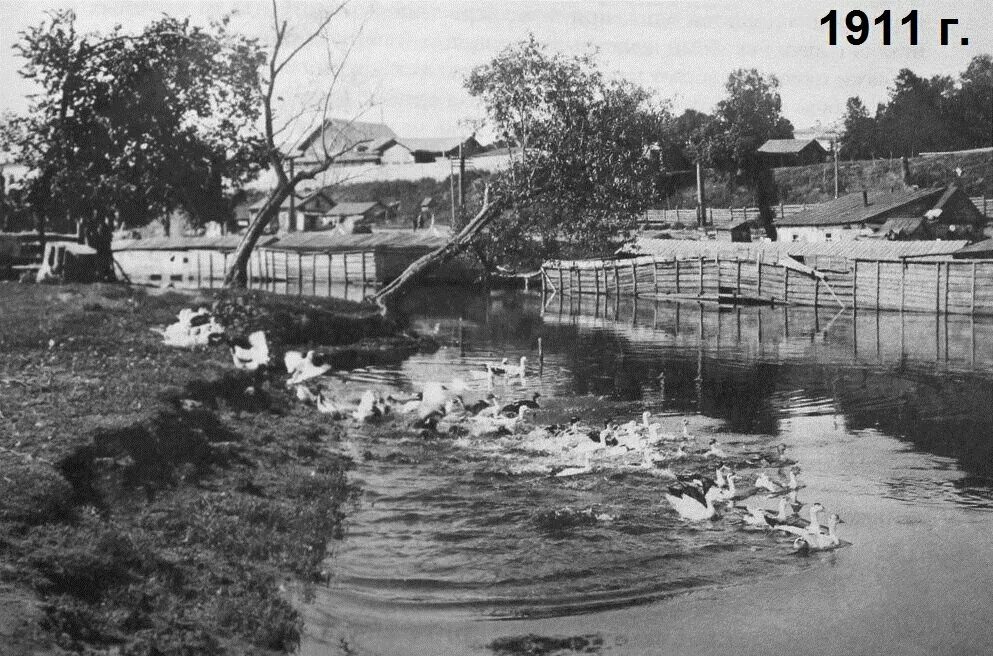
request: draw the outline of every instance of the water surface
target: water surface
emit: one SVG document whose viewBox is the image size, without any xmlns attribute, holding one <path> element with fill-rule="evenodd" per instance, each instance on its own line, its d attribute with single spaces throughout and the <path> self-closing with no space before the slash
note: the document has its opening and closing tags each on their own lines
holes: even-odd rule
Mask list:
<svg viewBox="0 0 993 656">
<path fill-rule="evenodd" d="M 987 617 L 993 588 L 992 517 L 993 323 L 965 317 L 748 307 L 551 298 L 514 292 L 470 294 L 447 288 L 428 288 L 407 303 L 415 327 L 435 334 L 446 345 L 435 354 L 419 355 L 392 369 L 353 372 L 340 392 L 374 388 L 412 390 L 425 381 L 465 377 L 487 360 L 528 356 L 533 367 L 526 380 L 498 384 L 495 393 L 507 398 L 541 392 L 539 421 L 633 419 L 647 408 L 673 433 L 684 415 L 698 440 L 716 435 L 729 452 L 764 451 L 782 442 L 803 469 L 800 501 L 819 501 L 844 518 L 843 535 L 850 547 L 799 559 L 785 540 L 744 530 L 728 519 L 694 525 L 681 521 L 660 499 L 667 477 L 631 462 L 601 462 L 591 474 L 565 478 L 552 476 L 562 454 L 544 454 L 517 438 L 421 440 L 381 426 L 371 437 L 343 445 L 358 458 L 353 477 L 364 491 L 348 522 L 348 533 L 330 562 L 335 574 L 330 586 L 312 591 L 304 653 L 435 654 L 488 653 L 491 640 L 522 634 L 599 636 L 602 653 L 785 653 L 805 643 L 828 653 L 905 654 L 986 654 L 993 632 Z M 544 358 L 538 367 L 537 338 L 541 338 Z"/>
</svg>

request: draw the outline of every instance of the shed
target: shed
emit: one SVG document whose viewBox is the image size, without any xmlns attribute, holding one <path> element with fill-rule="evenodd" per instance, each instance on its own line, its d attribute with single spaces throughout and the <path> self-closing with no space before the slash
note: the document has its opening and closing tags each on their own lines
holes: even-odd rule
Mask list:
<svg viewBox="0 0 993 656">
<path fill-rule="evenodd" d="M 825 161 L 829 152 L 815 139 L 769 139 L 756 150 L 760 157 L 772 167 L 795 166 L 814 164 Z"/>
<path fill-rule="evenodd" d="M 305 193 L 294 195 L 293 211 L 295 221 L 291 228 L 290 221 L 290 196 L 286 198 L 280 206 L 278 221 L 276 228 L 279 232 L 290 232 L 294 230 L 302 231 L 318 229 L 321 225 L 320 220 L 336 205 L 329 191 L 325 189 L 319 189 Z M 266 202 L 267 198 L 262 198 L 249 207 L 250 216 L 254 217 L 261 211 Z M 248 221 L 238 221 L 243 228 L 248 225 Z"/>
<path fill-rule="evenodd" d="M 952 257 L 956 259 L 993 259 L 993 239 L 987 239 L 965 247 L 953 253 Z"/>
</svg>

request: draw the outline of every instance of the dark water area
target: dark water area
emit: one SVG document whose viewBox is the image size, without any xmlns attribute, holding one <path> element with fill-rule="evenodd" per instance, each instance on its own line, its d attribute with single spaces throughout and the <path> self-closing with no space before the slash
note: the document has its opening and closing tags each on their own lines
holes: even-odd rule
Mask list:
<svg viewBox="0 0 993 656">
<path fill-rule="evenodd" d="M 414 328 L 437 335 L 444 348 L 389 368 L 350 372 L 338 390 L 415 390 L 426 381 L 467 380 L 476 399 L 488 391 L 470 375 L 486 362 L 528 356 L 528 377 L 498 382 L 492 391 L 506 400 L 541 393 L 537 424 L 579 417 L 591 424 L 636 420 L 647 409 L 669 434 L 680 432 L 682 419 L 700 445 L 715 436 L 730 456 L 767 451 L 782 442 L 802 469 L 799 502 L 819 501 L 843 517 L 844 549 L 799 559 L 784 539 L 743 529 L 730 515 L 700 524 L 683 521 L 661 500 L 672 469 L 647 469 L 623 458 L 604 459 L 582 476 L 556 477 L 557 467 L 579 464 L 535 437 L 516 436 L 423 440 L 384 424 L 365 440 L 346 445 L 357 459 L 353 477 L 364 493 L 349 517 L 347 534 L 330 561 L 335 580 L 308 596 L 306 653 L 492 653 L 491 641 L 518 635 L 597 635 L 602 653 L 779 653 L 815 638 L 829 653 L 985 653 L 993 632 L 986 618 L 993 597 L 993 524 L 993 319 L 763 307 L 731 307 L 551 297 L 516 292 L 468 293 L 453 287 L 420 289 L 404 306 Z M 681 462 L 680 467 L 712 468 L 712 462 Z M 759 494 L 748 505 L 776 506 Z"/>
</svg>

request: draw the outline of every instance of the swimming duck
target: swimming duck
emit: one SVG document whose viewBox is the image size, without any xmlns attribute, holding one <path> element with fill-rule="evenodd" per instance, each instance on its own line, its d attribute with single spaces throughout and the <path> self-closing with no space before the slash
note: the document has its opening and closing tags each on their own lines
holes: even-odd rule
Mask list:
<svg viewBox="0 0 993 656">
<path fill-rule="evenodd" d="M 772 528 L 778 524 L 781 525 L 786 524 L 789 517 L 788 512 L 788 500 L 784 497 L 780 497 L 778 511 L 775 513 L 765 509 L 754 507 L 745 507 L 746 513 L 742 518 L 745 525 L 763 529 L 768 529 Z"/>
<path fill-rule="evenodd" d="M 692 483 L 682 483 L 669 487 L 665 497 L 668 502 L 681 517 L 690 521 L 701 521 L 713 518 L 716 514 L 716 509 L 714 505 L 712 496 L 708 493 L 711 488 L 705 485 L 698 486 Z"/>
<path fill-rule="evenodd" d="M 795 535 L 801 537 L 809 533 L 817 534 L 822 532 L 822 528 L 819 522 L 819 513 L 825 509 L 821 503 L 813 503 L 810 508 L 810 520 L 806 526 L 798 527 L 787 523 L 774 525 L 774 529 Z"/>
<path fill-rule="evenodd" d="M 835 531 L 837 525 L 845 522 L 836 514 L 831 514 L 827 520 L 827 533 L 807 533 L 796 538 L 793 543 L 794 548 L 800 555 L 805 555 L 811 551 L 817 551 L 830 550 L 840 546 L 840 540 L 836 534 Z"/>
</svg>

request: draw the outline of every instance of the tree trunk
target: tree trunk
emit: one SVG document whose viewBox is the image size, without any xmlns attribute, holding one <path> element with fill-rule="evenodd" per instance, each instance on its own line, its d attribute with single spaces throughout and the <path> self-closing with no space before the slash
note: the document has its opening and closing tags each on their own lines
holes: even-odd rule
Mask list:
<svg viewBox="0 0 993 656">
<path fill-rule="evenodd" d="M 446 261 L 460 252 L 469 245 L 477 233 L 499 214 L 503 207 L 503 203 L 496 201 L 491 202 L 487 201 L 477 215 L 457 234 L 447 243 L 413 262 L 400 276 L 379 290 L 371 299 L 377 303 L 384 314 L 388 311 L 388 305 L 392 299 L 412 284 L 430 269 Z"/>
<path fill-rule="evenodd" d="M 277 214 L 282 203 L 292 191 L 293 187 L 288 185 L 277 187 L 258 214 L 250 223 L 245 235 L 234 252 L 231 265 L 225 275 L 224 286 L 229 288 L 236 287 L 245 287 L 247 283 L 247 267 L 251 254 L 255 247 L 265 228 Z"/>
</svg>

